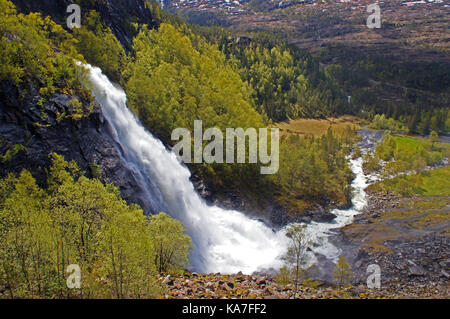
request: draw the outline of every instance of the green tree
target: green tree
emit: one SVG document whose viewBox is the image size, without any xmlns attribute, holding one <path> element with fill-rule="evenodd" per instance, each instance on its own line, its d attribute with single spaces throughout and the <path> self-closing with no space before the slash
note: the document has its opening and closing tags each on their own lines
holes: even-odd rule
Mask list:
<svg viewBox="0 0 450 319">
<path fill-rule="evenodd" d="M 296 294 L 302 267 L 306 263 L 307 254 L 306 256 L 307 250 L 311 244 L 306 232 L 306 226 L 298 224 L 289 225 L 286 231 L 286 236 L 290 239 L 290 244 L 286 253 L 283 258 L 289 267 L 293 267 L 294 283 L 295 292 Z"/>
<path fill-rule="evenodd" d="M 0 291 L 0 297 L 21 298 L 152 298 L 160 296 L 162 288 L 158 282 L 158 268 L 177 270 L 187 265 L 191 238 L 183 234 L 182 224 L 163 214 L 148 219 L 138 205 L 128 205 L 120 196 L 119 189 L 110 184 L 104 185 L 97 179 L 88 179 L 74 162 L 66 162 L 62 156 L 52 153 L 52 165 L 48 171 L 47 189 L 41 189 L 31 174 L 24 170 L 17 178 L 12 174 L 0 181 L 0 287 L 6 287 Z M 69 264 L 76 264 L 80 266 L 82 275 L 81 289 L 68 289 L 66 283 L 66 269 Z"/>
<path fill-rule="evenodd" d="M 192 247 L 191 239 L 186 235 L 184 233 L 184 228 L 180 222 L 171 218 L 166 213 L 159 213 L 161 214 L 151 216 L 149 230 L 154 243 L 155 251 L 155 264 L 159 273 L 176 272 L 184 270 L 188 263 L 189 252 Z"/>
<path fill-rule="evenodd" d="M 105 278 L 110 278 L 111 280 L 107 282 L 113 297 L 120 299 L 129 297 L 142 298 L 157 297 L 160 291 L 155 282 L 157 271 L 155 263 L 155 251 L 153 239 L 149 230 L 149 224 L 141 209 L 133 206 L 127 207 L 119 204 L 115 207 L 111 207 L 112 211 L 108 214 L 100 232 L 100 249 L 97 255 L 98 261 L 98 272 Z"/>
<path fill-rule="evenodd" d="M 169 24 L 163 23 L 158 30 L 151 30 L 144 28 L 135 39 L 133 44 L 135 55 L 128 65 L 126 72 L 127 81 L 126 88 L 131 108 L 136 112 L 144 123 L 169 143 L 172 130 L 178 127 L 193 129 L 194 120 L 202 119 L 204 127 L 217 127 L 224 130 L 228 127 L 256 128 L 264 126 L 261 116 L 252 108 L 249 87 L 227 63 L 223 54 L 214 46 L 208 43 L 204 39 L 194 35 L 190 30 L 175 27 Z"/>
<path fill-rule="evenodd" d="M 431 131 L 429 138 L 432 144 L 432 148 L 434 149 L 435 144 L 438 142 L 439 138 L 439 137 L 436 131 L 432 130 L 434 131 Z"/>
<path fill-rule="evenodd" d="M 339 286 L 346 285 L 344 284 L 349 284 L 353 278 L 353 273 L 351 267 L 344 256 L 341 256 L 335 266 L 333 274 L 334 282 Z"/>
<path fill-rule="evenodd" d="M 84 61 L 84 58 L 75 50 L 75 41 L 72 36 L 48 17 L 44 18 L 38 13 L 31 13 L 27 15 L 18 14 L 13 4 L 7 0 L 0 0 L 0 18 L 2 22 L 0 28 L 0 72 L 0 80 L 10 80 L 17 85 L 27 82 L 39 89 L 42 95 L 47 96 L 58 90 L 63 91 L 72 90 L 85 96 L 89 96 L 83 87 L 82 83 L 85 78 L 85 73 L 82 68 L 76 65 L 76 61 Z"/>
<path fill-rule="evenodd" d="M 284 266 L 282 267 L 281 267 L 275 279 L 275 281 L 279 284 L 283 286 L 287 285 L 292 282 L 291 270 L 289 267 L 285 266 Z"/>
<path fill-rule="evenodd" d="M 51 289 L 53 281 L 51 276 L 55 269 L 51 261 L 53 248 L 52 235 L 50 227 L 51 223 L 48 212 L 46 195 L 36 184 L 30 173 L 24 171 L 14 182 L 14 188 L 4 201 L 2 210 L 0 214 L 0 258 L 1 262 L 0 275 L 7 285 L 7 289 L 11 298 L 18 298 L 44 296 L 51 296 Z"/>
<path fill-rule="evenodd" d="M 412 169 L 418 174 L 423 172 L 425 169 L 427 165 L 426 161 L 423 157 L 419 156 L 414 161 L 412 165 Z"/>
</svg>

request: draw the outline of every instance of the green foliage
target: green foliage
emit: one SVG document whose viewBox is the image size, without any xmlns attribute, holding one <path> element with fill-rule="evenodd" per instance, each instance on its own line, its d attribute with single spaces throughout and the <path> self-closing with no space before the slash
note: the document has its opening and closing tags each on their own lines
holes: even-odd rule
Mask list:
<svg viewBox="0 0 450 319">
<path fill-rule="evenodd" d="M 348 153 L 347 147 L 351 142 L 352 135 L 345 137 L 340 137 L 333 134 L 330 129 L 327 134 L 321 137 L 304 137 L 296 135 L 292 135 L 284 136 L 280 142 L 280 165 L 278 173 L 271 176 L 276 188 L 281 196 L 278 198 L 282 200 L 287 197 L 308 202 L 329 202 L 344 203 L 348 201 L 349 197 L 349 183 L 352 178 L 351 171 L 348 166 L 348 161 L 346 157 Z M 297 207 L 301 212 L 301 207 Z"/>
<path fill-rule="evenodd" d="M 226 52 L 229 59 L 235 63 L 243 80 L 249 83 L 253 89 L 253 96 L 258 112 L 266 115 L 271 119 L 277 121 L 301 117 L 321 117 L 338 114 L 350 111 L 346 98 L 340 91 L 335 88 L 327 76 L 319 66 L 318 62 L 309 55 L 290 49 L 278 44 L 267 44 L 261 41 L 256 41 L 247 46 L 228 42 L 222 44 L 222 50 Z"/>
<path fill-rule="evenodd" d="M 363 160 L 363 167 L 366 171 L 370 172 L 374 172 L 380 170 L 382 166 L 380 164 L 380 158 L 371 151 L 369 151 L 364 155 Z"/>
<path fill-rule="evenodd" d="M 229 44 L 229 33 L 222 29 L 196 27 L 196 31 L 217 42 L 223 53 L 186 27 L 176 27 L 163 23 L 158 30 L 149 30 L 144 27 L 134 41 L 134 51 L 125 71 L 126 88 L 129 105 L 147 127 L 169 144 L 173 143 L 170 139 L 171 132 L 178 127 L 185 127 L 192 131 L 194 120 L 201 119 L 205 128 L 217 127 L 223 131 L 228 127 L 256 128 L 265 126 L 264 119 L 268 117 L 275 120 L 304 115 L 320 116 L 344 109 L 339 107 L 339 93 L 328 91 L 326 76 L 320 73 L 318 63 L 309 56 L 300 56 L 268 38 L 260 37 L 257 44 L 248 46 Z M 351 175 L 347 166 L 345 141 L 337 137 L 327 136 L 320 139 L 289 138 L 281 142 L 280 171 L 273 176 L 262 176 L 259 172 L 259 166 L 252 164 L 207 164 L 191 165 L 192 169 L 215 191 L 236 191 L 257 201 L 263 206 L 265 201 L 276 197 L 283 203 L 296 202 L 294 206 L 303 206 L 302 210 L 316 199 L 325 202 L 346 202 L 348 198 L 348 186 Z"/>
<path fill-rule="evenodd" d="M 100 67 L 104 73 L 114 81 L 119 81 L 121 77 L 121 73 L 125 63 L 126 56 L 124 51 L 120 44 L 109 28 L 104 26 L 101 21 L 99 13 L 93 10 L 83 18 L 83 22 L 81 28 L 74 28 L 74 37 L 78 40 L 76 44 L 77 49 L 84 57 L 88 63 Z"/>
<path fill-rule="evenodd" d="M 437 169 L 430 171 L 425 171 L 408 176 L 399 176 L 395 178 L 378 182 L 371 187 L 375 190 L 383 192 L 394 193 L 404 196 L 418 195 L 435 196 L 447 196 L 450 192 L 450 167 L 445 167 L 443 168 Z"/>
<path fill-rule="evenodd" d="M 351 267 L 344 256 L 341 256 L 335 266 L 333 274 L 334 282 L 335 280 L 336 285 L 341 286 L 346 284 L 350 284 L 353 278 L 353 273 Z"/>
<path fill-rule="evenodd" d="M 447 106 L 447 108 L 436 108 L 432 110 L 422 110 L 413 115 L 410 120 L 408 125 L 413 126 L 417 132 L 421 134 L 426 135 L 431 131 L 443 132 L 444 133 L 450 131 L 450 110 Z M 444 105 L 449 103 L 444 101 L 441 103 Z"/>
<path fill-rule="evenodd" d="M 386 176 L 396 175 L 396 174 L 410 170 L 414 170 L 419 171 L 423 170 L 425 166 L 435 164 L 442 161 L 443 157 L 448 153 L 449 145 L 445 143 L 437 143 L 437 138 L 424 139 L 415 137 L 400 135 L 392 135 L 388 133 L 384 137 L 381 143 L 377 144 L 375 157 L 388 161 L 384 170 Z"/>
<path fill-rule="evenodd" d="M 438 142 L 439 138 L 439 137 L 436 131 L 432 130 L 430 134 L 429 139 L 432 144 L 432 148 L 433 148 L 435 143 Z"/>
<path fill-rule="evenodd" d="M 291 275 L 291 271 L 289 267 L 285 266 L 281 267 L 278 273 L 275 278 L 275 281 L 279 284 L 283 286 L 285 286 L 291 283 L 292 282 Z"/>
<path fill-rule="evenodd" d="M 15 145 L 8 149 L 3 155 L 1 153 L 0 156 L 0 162 L 11 162 L 14 156 L 21 151 L 26 151 L 26 147 L 21 144 L 15 144 Z M 1 145 L 1 140 L 0 143 Z"/>
<path fill-rule="evenodd" d="M 175 272 L 182 270 L 188 265 L 188 255 L 189 251 L 192 247 L 191 239 L 186 234 L 185 236 L 183 226 L 177 221 L 171 218 L 166 213 L 160 213 L 160 214 L 152 216 L 150 220 L 150 231 L 155 247 L 155 263 L 157 268 L 160 273 Z"/>
<path fill-rule="evenodd" d="M 182 234 L 183 229 L 180 223 L 167 216 L 147 219 L 137 205 L 127 205 L 120 197 L 119 189 L 112 185 L 104 185 L 97 179 L 87 179 L 74 162 L 67 163 L 62 156 L 53 154 L 47 181 L 48 187 L 45 191 L 39 187 L 30 173 L 24 170 L 17 178 L 11 175 L 0 181 L 0 286 L 5 287 L 0 294 L 12 298 L 150 298 L 159 296 L 162 288 L 157 282 L 160 248 L 166 245 L 171 248 L 163 251 L 175 254 L 173 258 L 168 260 L 175 271 L 187 263 L 189 237 Z M 66 267 L 71 264 L 77 264 L 81 269 L 81 289 L 69 290 L 66 285 Z"/>
<path fill-rule="evenodd" d="M 175 13 L 184 20 L 189 22 L 190 24 L 204 26 L 227 26 L 231 25 L 227 19 L 227 15 L 222 12 L 215 12 L 207 10 L 203 11 L 191 10 L 180 10 Z"/>
<path fill-rule="evenodd" d="M 403 62 L 394 57 L 390 58 L 385 55 L 376 55 L 356 50 L 342 44 L 332 44 L 320 49 L 318 59 L 327 64 L 326 72 L 334 84 L 352 96 L 352 104 L 358 107 L 354 109 L 354 113 L 371 120 L 378 114 L 384 114 L 386 121 L 390 118 L 406 126 L 409 131 L 427 135 L 432 130 L 439 132 L 449 131 L 450 115 L 449 111 L 450 97 L 448 90 L 450 78 L 447 71 L 448 67 L 448 62 L 409 61 Z M 391 124 L 396 125 L 391 120 Z"/>
<path fill-rule="evenodd" d="M 100 166 L 94 161 L 89 165 L 91 176 L 94 178 L 100 179 L 102 176 L 102 170 Z"/>
<path fill-rule="evenodd" d="M 396 149 L 396 142 L 394 137 L 388 132 L 383 138 L 382 143 L 379 143 L 376 147 L 376 153 L 378 157 L 385 161 L 389 161 L 394 156 L 394 152 Z"/>
<path fill-rule="evenodd" d="M 270 1 L 260 0 L 250 0 L 246 5 L 251 9 L 257 12 L 265 12 L 271 9 L 277 8 L 276 7 L 277 5 Z"/>
<path fill-rule="evenodd" d="M 403 172 L 407 171 L 411 166 L 408 162 L 401 160 L 398 160 L 394 161 L 388 161 L 383 169 L 382 174 L 384 178 L 388 178 L 392 176 L 396 176 Z"/>
<path fill-rule="evenodd" d="M 125 75 L 127 80 L 126 88 L 129 105 L 147 127 L 168 144 L 173 144 L 171 133 L 175 128 L 182 127 L 193 131 L 194 120 L 201 119 L 204 128 L 216 127 L 225 132 L 226 128 L 257 128 L 264 127 L 264 121 L 252 106 L 250 89 L 227 62 L 225 56 L 215 46 L 210 44 L 203 38 L 195 35 L 185 27 L 176 27 L 163 23 L 158 30 L 150 30 L 144 27 L 134 41 L 134 54 L 127 67 Z M 249 192 L 260 193 L 259 189 L 267 182 L 257 172 L 260 166 L 252 164 L 231 165 L 227 164 L 203 164 L 191 166 L 211 187 L 218 189 L 225 184 L 231 189 L 242 191 L 242 187 L 250 188 Z"/>
<path fill-rule="evenodd" d="M 306 225 L 302 224 L 292 224 L 287 227 L 285 235 L 289 239 L 290 243 L 286 253 L 283 257 L 284 260 L 288 269 L 292 269 L 293 277 L 294 275 L 295 293 L 297 289 L 302 268 L 306 263 L 307 254 L 307 250 L 311 244 L 310 240 L 307 235 L 306 230 Z"/>
<path fill-rule="evenodd" d="M 420 173 L 424 171 L 427 165 L 427 164 L 424 158 L 422 157 L 417 157 L 412 164 L 412 168 L 416 173 Z"/>
<path fill-rule="evenodd" d="M 380 158 L 386 162 L 381 173 L 384 179 L 392 178 L 403 174 L 409 171 L 413 171 L 417 173 L 423 172 L 427 166 L 434 165 L 442 161 L 444 157 L 448 156 L 449 151 L 449 147 L 448 143 L 437 143 L 437 133 L 433 138 L 427 139 L 402 135 L 393 135 L 386 133 L 382 141 L 376 147 L 376 153 L 369 152 L 365 155 L 363 164 L 365 169 L 371 172 L 379 171 L 382 167 L 380 164 Z M 417 180 L 407 182 L 404 177 L 390 182 L 397 192 L 406 195 L 411 194 L 416 186 L 421 182 Z"/>
<path fill-rule="evenodd" d="M 47 96 L 58 90 L 65 92 L 71 90 L 79 93 L 85 90 L 82 85 L 83 73 L 82 69 L 75 64 L 75 60 L 84 61 L 83 57 L 76 52 L 73 37 L 60 26 L 54 23 L 49 17 L 43 18 L 37 13 L 31 13 L 27 15 L 17 14 L 14 6 L 9 0 L 0 0 L 0 18 L 2 22 L 0 28 L 0 49 L 2 53 L 0 57 L 0 80 L 10 80 L 18 86 L 28 83 L 38 88 L 43 96 Z"/>
<path fill-rule="evenodd" d="M 77 120 L 81 119 L 84 115 L 83 104 L 77 99 L 71 99 L 69 102 L 69 107 L 71 111 L 70 113 L 70 117 L 75 120 Z"/>
<path fill-rule="evenodd" d="M 397 121 L 392 118 L 386 118 L 384 114 L 381 115 L 377 114 L 374 118 L 369 126 L 370 128 L 380 130 L 387 130 L 408 133 L 409 129 L 405 126 L 399 121 Z"/>
<path fill-rule="evenodd" d="M 174 128 L 183 127 L 193 130 L 194 119 L 202 119 L 204 127 L 217 127 L 223 130 L 227 127 L 263 127 L 262 119 L 251 106 L 249 97 L 250 93 L 248 88 L 226 62 L 224 56 L 213 45 L 209 44 L 203 39 L 192 34 L 188 29 L 177 29 L 171 25 L 162 23 L 158 30 L 149 30 L 145 28 L 141 31 L 134 41 L 135 56 L 129 64 L 126 73 L 128 79 L 126 88 L 131 108 L 137 113 L 143 122 L 166 141 L 170 140 L 171 133 Z"/>
</svg>

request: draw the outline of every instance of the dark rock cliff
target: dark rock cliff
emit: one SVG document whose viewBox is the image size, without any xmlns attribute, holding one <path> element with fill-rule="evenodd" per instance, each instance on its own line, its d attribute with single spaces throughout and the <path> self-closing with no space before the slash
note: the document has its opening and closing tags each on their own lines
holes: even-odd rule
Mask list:
<svg viewBox="0 0 450 319">
<path fill-rule="evenodd" d="M 50 164 L 49 154 L 54 152 L 64 156 L 66 160 L 75 160 L 88 176 L 92 176 L 94 167 L 98 166 L 101 170 L 101 176 L 97 176 L 107 183 L 113 183 L 120 188 L 122 196 L 129 203 L 136 203 L 141 205 L 147 213 L 151 213 L 143 200 L 143 193 L 132 171 L 126 166 L 121 154 L 121 147 L 112 138 L 109 124 L 104 118 L 100 106 L 94 102 L 93 108 L 89 115 L 77 120 L 60 114 L 72 114 L 70 100 L 77 97 L 60 94 L 54 94 L 44 101 L 37 91 L 32 89 L 23 98 L 19 98 L 20 93 L 16 86 L 5 81 L 0 83 L 0 155 L 4 155 L 16 145 L 23 145 L 10 159 L 0 159 L 0 178 L 11 172 L 19 172 L 23 169 L 28 169 L 35 177 L 41 186 L 45 186 L 46 172 Z"/>
</svg>

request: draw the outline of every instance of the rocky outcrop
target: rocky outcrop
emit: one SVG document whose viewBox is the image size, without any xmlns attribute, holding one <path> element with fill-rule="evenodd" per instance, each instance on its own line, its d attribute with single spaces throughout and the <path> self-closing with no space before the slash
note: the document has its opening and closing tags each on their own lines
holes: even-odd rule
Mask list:
<svg viewBox="0 0 450 319">
<path fill-rule="evenodd" d="M 50 164 L 49 154 L 54 152 L 64 156 L 66 160 L 75 160 L 88 176 L 92 176 L 94 167 L 99 167 L 101 171 L 101 178 L 103 182 L 112 183 L 119 187 L 123 198 L 130 203 L 138 203 L 149 213 L 149 208 L 145 207 L 142 190 L 137 181 L 132 170 L 128 169 L 123 160 L 120 147 L 111 136 L 109 123 L 104 119 L 100 106 L 94 102 L 89 115 L 74 120 L 70 115 L 73 111 L 70 101 L 78 97 L 61 94 L 55 94 L 44 100 L 35 89 L 27 89 L 30 93 L 21 99 L 19 90 L 13 84 L 6 82 L 0 82 L 0 154 L 4 154 L 15 145 L 23 145 L 12 158 L 0 161 L 0 178 L 11 172 L 17 173 L 24 169 L 29 170 L 37 180 L 40 185 L 45 186 L 46 172 Z"/>
</svg>

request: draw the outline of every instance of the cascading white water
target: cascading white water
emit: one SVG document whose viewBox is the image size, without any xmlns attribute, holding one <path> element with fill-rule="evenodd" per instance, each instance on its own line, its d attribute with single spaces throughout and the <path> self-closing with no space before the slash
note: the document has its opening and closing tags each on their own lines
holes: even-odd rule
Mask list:
<svg viewBox="0 0 450 319">
<path fill-rule="evenodd" d="M 105 116 L 112 126 L 116 140 L 123 149 L 123 157 L 145 186 L 154 211 L 164 211 L 184 223 L 193 243 L 193 250 L 191 256 L 191 267 L 197 271 L 206 272 L 213 272 L 234 273 L 239 271 L 250 273 L 260 269 L 280 266 L 279 256 L 284 252 L 286 245 L 286 239 L 283 232 L 274 232 L 263 223 L 257 220 L 251 219 L 239 212 L 206 205 L 196 192 L 189 178 L 190 174 L 189 170 L 179 162 L 176 156 L 167 150 L 160 141 L 147 132 L 126 106 L 126 96 L 123 90 L 115 86 L 104 76 L 99 68 L 87 66 L 90 70 L 90 78 L 95 96 L 101 106 Z"/>
<path fill-rule="evenodd" d="M 367 203 L 366 194 L 364 190 L 367 186 L 366 177 L 363 172 L 362 165 L 362 157 L 350 160 L 351 164 L 351 169 L 356 176 L 351 185 L 352 189 L 352 207 L 345 210 L 335 209 L 330 212 L 337 216 L 333 221 L 327 223 L 311 222 L 307 227 L 306 232 L 313 243 L 311 249 L 313 253 L 318 253 L 322 255 L 336 263 L 341 254 L 341 250 L 330 243 L 328 238 L 334 230 L 341 228 L 352 223 L 353 217 L 361 212 Z M 314 263 L 316 260 L 312 254 L 311 263 Z"/>
<path fill-rule="evenodd" d="M 99 68 L 86 66 L 89 70 L 93 92 L 113 130 L 114 137 L 123 150 L 122 156 L 147 193 L 148 203 L 153 211 L 164 211 L 184 224 L 193 241 L 193 250 L 191 254 L 191 267 L 197 271 L 208 273 L 214 272 L 233 273 L 240 271 L 247 273 L 270 268 L 278 269 L 281 265 L 280 257 L 285 251 L 288 243 L 283 230 L 275 232 L 260 221 L 250 218 L 239 212 L 206 205 L 196 192 L 189 178 L 191 173 L 177 158 L 174 154 L 167 150 L 161 142 L 146 131 L 126 106 L 126 95 L 121 88 L 112 84 Z M 366 182 L 362 169 L 362 158 L 351 161 L 356 178 L 352 183 L 353 191 L 353 207 L 348 210 L 334 210 L 337 219 L 330 223 L 312 223 L 308 225 L 307 232 L 314 243 L 313 252 L 322 254 L 335 261 L 341 252 L 327 240 L 331 230 L 342 227 L 352 222 L 353 216 L 359 213 L 366 203 L 364 190 Z"/>
</svg>

